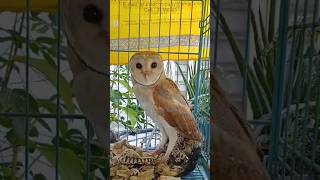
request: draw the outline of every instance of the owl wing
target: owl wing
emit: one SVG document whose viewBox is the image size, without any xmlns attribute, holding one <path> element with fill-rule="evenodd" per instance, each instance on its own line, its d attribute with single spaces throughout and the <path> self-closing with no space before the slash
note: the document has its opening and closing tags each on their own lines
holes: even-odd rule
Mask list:
<svg viewBox="0 0 320 180">
<path fill-rule="evenodd" d="M 155 109 L 158 114 L 160 114 L 169 125 L 177 129 L 182 136 L 189 139 L 199 141 L 202 137 L 201 133 L 198 131 L 197 127 L 196 122 L 189 108 L 188 103 L 179 90 L 175 83 L 171 80 L 167 78 L 157 85 L 154 89 L 153 94 L 153 98 L 155 105 Z"/>
</svg>

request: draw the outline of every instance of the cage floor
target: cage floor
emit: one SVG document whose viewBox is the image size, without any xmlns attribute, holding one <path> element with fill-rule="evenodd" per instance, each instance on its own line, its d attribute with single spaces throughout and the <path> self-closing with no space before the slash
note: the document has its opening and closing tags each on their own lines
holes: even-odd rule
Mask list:
<svg viewBox="0 0 320 180">
<path fill-rule="evenodd" d="M 196 167 L 192 172 L 185 176 L 180 179 L 191 180 L 209 180 L 209 177 L 208 179 L 207 174 L 204 167 L 199 163 L 198 163 Z M 127 139 L 128 141 L 131 145 L 139 147 L 139 145 L 142 145 L 142 144 L 140 143 L 145 141 L 144 138 L 151 135 L 151 132 L 147 132 L 149 133 L 141 133 L 134 135 L 126 135 L 119 139 Z M 154 150 L 157 143 L 158 142 L 161 140 L 159 138 L 156 142 L 154 138 L 152 139 L 151 140 L 150 146 L 148 149 L 149 151 L 153 151 Z M 158 139 L 160 136 L 161 135 L 158 135 Z M 140 147 L 140 148 L 144 148 L 141 146 Z M 113 130 L 116 131 L 116 129 Z"/>
<path fill-rule="evenodd" d="M 182 179 L 189 180 L 189 179 L 192 180 L 206 180 L 210 179 L 208 178 L 206 173 L 203 167 L 202 166 L 198 164 L 194 170 L 194 171 L 183 177 L 182 178 Z"/>
</svg>

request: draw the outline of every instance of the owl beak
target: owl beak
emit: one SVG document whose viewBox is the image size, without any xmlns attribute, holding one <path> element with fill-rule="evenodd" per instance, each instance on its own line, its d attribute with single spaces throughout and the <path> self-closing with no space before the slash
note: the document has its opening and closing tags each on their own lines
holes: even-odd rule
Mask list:
<svg viewBox="0 0 320 180">
<path fill-rule="evenodd" d="M 149 78 L 148 77 L 148 74 L 147 73 L 143 73 L 145 79 Z"/>
<path fill-rule="evenodd" d="M 148 72 L 142 72 L 143 75 L 146 80 L 147 80 L 148 76 Z"/>
</svg>

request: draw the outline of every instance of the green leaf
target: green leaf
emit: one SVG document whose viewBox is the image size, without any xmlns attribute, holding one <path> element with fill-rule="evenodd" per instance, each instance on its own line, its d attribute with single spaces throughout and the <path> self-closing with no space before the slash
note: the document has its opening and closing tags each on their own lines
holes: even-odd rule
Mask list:
<svg viewBox="0 0 320 180">
<path fill-rule="evenodd" d="M 36 30 L 38 31 L 37 32 L 42 34 L 48 31 L 49 30 L 48 26 L 44 25 L 40 28 Z"/>
<path fill-rule="evenodd" d="M 130 123 L 131 127 L 135 127 L 137 120 L 137 115 L 138 115 L 136 111 L 135 110 L 131 108 L 126 108 L 128 109 L 124 109 L 128 111 L 128 114 L 129 118 L 131 125 Z"/>
<path fill-rule="evenodd" d="M 253 11 L 251 9 L 250 13 L 251 11 L 251 22 L 253 30 L 254 40 L 256 52 L 257 59 L 260 60 L 261 56 L 261 48 L 259 35 L 258 30 L 258 28 L 256 23 L 256 19 Z"/>
<path fill-rule="evenodd" d="M 69 149 L 59 148 L 60 153 L 59 174 L 61 178 L 61 180 L 82 179 L 84 179 L 82 175 L 84 171 L 84 163 L 74 152 Z M 46 157 L 46 158 L 51 164 L 53 167 L 55 164 L 56 154 L 55 147 L 53 146 L 47 147 L 43 147 L 39 146 L 39 149 L 42 155 Z"/>
<path fill-rule="evenodd" d="M 263 44 L 266 45 L 267 41 L 267 39 L 265 29 L 263 20 L 261 10 L 259 5 L 259 21 L 261 33 Z"/>
<path fill-rule="evenodd" d="M 265 92 L 270 105 L 272 104 L 270 104 L 272 101 L 272 94 L 271 89 L 268 85 L 267 80 L 264 73 L 264 69 L 260 62 L 255 59 L 257 58 L 254 58 L 254 62 L 253 62 L 256 74 L 257 74 L 258 80 L 260 83 L 262 87 Z"/>
<path fill-rule="evenodd" d="M 275 25 L 275 20 L 276 6 L 276 2 L 277 4 L 276 0 L 271 0 L 270 5 L 269 16 L 268 20 L 269 18 L 268 29 L 269 27 L 268 32 L 268 41 L 270 42 L 272 41 L 274 37 Z"/>
<path fill-rule="evenodd" d="M 62 137 L 66 137 L 68 129 L 68 124 L 66 120 L 67 119 L 61 119 L 60 122 L 60 129 L 59 127 L 61 134 Z"/>
<path fill-rule="evenodd" d="M 29 58 L 29 59 L 31 66 L 45 76 L 48 81 L 55 87 L 57 86 L 57 67 L 54 67 L 48 64 L 46 61 L 38 59 L 33 58 Z M 72 99 L 72 90 L 67 80 L 60 74 L 59 77 L 60 81 L 60 85 L 61 95 L 63 99 L 66 106 L 67 110 L 70 114 L 74 114 L 74 107 Z M 15 56 L 14 58 L 15 62 L 26 63 L 26 60 L 25 56 Z"/>
<path fill-rule="evenodd" d="M 58 43 L 57 39 L 49 37 L 43 36 L 39 36 L 41 37 L 37 37 L 35 41 L 38 43 L 43 43 L 51 45 L 56 44 Z"/>
<path fill-rule="evenodd" d="M 33 137 L 38 137 L 39 133 L 36 127 L 32 127 L 30 130 L 30 136 Z"/>
<path fill-rule="evenodd" d="M 41 118 L 37 118 L 37 122 L 43 127 L 50 132 L 52 132 L 52 130 L 48 123 L 42 119 Z"/>
<path fill-rule="evenodd" d="M 32 31 L 34 31 L 41 25 L 43 24 L 41 22 L 37 22 L 33 24 L 32 23 L 31 30 Z"/>
<path fill-rule="evenodd" d="M 12 126 L 12 120 L 8 119 L 10 118 L 1 117 L 0 120 L 0 125 L 6 128 L 11 128 Z"/>
<path fill-rule="evenodd" d="M 38 44 L 34 43 L 33 44 L 32 42 L 30 47 L 33 53 L 34 52 L 36 54 L 40 53 L 39 52 L 39 48 Z"/>
<path fill-rule="evenodd" d="M 128 90 L 128 92 L 132 92 L 133 91 L 131 87 L 128 83 L 128 80 L 119 80 L 118 82 Z"/>
<path fill-rule="evenodd" d="M 28 103 L 29 109 L 29 113 L 34 114 L 38 114 L 39 112 L 39 108 L 37 104 L 35 99 L 23 89 L 3 89 L 0 93 L 0 104 L 1 106 L 3 111 L 7 112 L 16 113 L 26 113 L 27 95 L 29 98 L 29 105 Z M 26 118 L 24 117 L 12 117 L 12 123 L 15 134 L 19 139 L 23 139 L 25 136 L 25 122 Z"/>
</svg>

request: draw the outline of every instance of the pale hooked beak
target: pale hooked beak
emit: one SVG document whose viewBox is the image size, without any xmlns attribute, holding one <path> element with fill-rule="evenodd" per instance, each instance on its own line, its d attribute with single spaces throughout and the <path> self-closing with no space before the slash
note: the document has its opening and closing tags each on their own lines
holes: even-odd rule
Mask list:
<svg viewBox="0 0 320 180">
<path fill-rule="evenodd" d="M 148 77 L 148 73 L 146 72 L 142 72 L 143 75 L 146 80 Z"/>
</svg>

